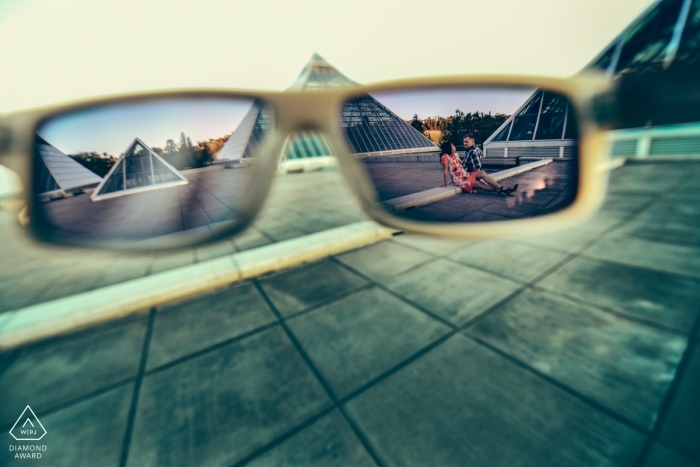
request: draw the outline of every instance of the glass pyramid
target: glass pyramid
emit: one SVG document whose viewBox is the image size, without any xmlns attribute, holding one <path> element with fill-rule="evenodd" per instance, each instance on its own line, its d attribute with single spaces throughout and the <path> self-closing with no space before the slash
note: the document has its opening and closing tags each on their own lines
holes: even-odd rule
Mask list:
<svg viewBox="0 0 700 467">
<path fill-rule="evenodd" d="M 545 91 L 540 89 L 535 92 L 511 117 L 507 119 L 499 129 L 485 141 L 484 145 L 494 142 L 519 141 L 559 140 L 575 138 L 576 127 L 573 121 L 573 113 L 569 114 L 568 102 L 565 97 L 558 94 Z"/>
<path fill-rule="evenodd" d="M 389 151 L 393 153 L 412 152 L 417 149 L 436 150 L 437 146 L 431 141 L 369 95 L 346 104 L 341 117 L 348 139 L 355 153 L 364 155 Z M 258 145 L 263 134 L 270 126 L 269 113 L 258 104 L 253 106 L 232 136 L 217 155 L 217 160 L 237 160 L 250 156 Z M 356 86 L 358 84 L 346 77 L 319 55 L 314 54 L 295 82 L 289 89 L 296 91 L 311 91 L 336 87 Z M 310 131 L 305 131 L 293 136 L 286 144 L 283 160 L 299 159 L 332 156 L 321 134 Z"/>
<path fill-rule="evenodd" d="M 577 141 L 577 125 L 574 112 L 570 112 L 568 100 L 564 96 L 544 90 L 538 89 L 483 143 L 484 157 L 563 157 L 572 158 L 578 156 Z"/>
<path fill-rule="evenodd" d="M 36 134 L 35 139 L 35 150 L 37 169 L 35 173 L 35 194 L 40 194 L 52 192 L 58 192 L 65 193 L 96 185 L 102 182 L 102 178 L 68 156 Z"/>
<path fill-rule="evenodd" d="M 144 143 L 140 139 L 136 138 L 105 177 L 101 184 L 96 188 L 91 197 L 95 201 L 151 190 L 186 184 L 188 183 L 187 179 L 179 172 L 153 151 Z"/>
<path fill-rule="evenodd" d="M 682 69 L 686 71 L 697 70 L 700 58 L 700 0 L 663 0 L 654 2 L 629 26 L 595 59 L 586 68 L 595 68 L 606 72 L 608 76 L 619 75 L 643 75 L 672 72 Z"/>
<path fill-rule="evenodd" d="M 289 90 L 300 91 L 309 91 L 339 87 L 355 86 L 359 84 L 351 80 L 341 73 L 318 54 L 314 53 L 309 61 L 295 82 L 290 86 Z"/>
<path fill-rule="evenodd" d="M 331 156 L 330 150 L 327 146 L 322 136 L 314 132 L 308 131 L 296 133 L 292 138 L 287 141 L 285 152 L 285 159 L 291 160 L 327 156 Z"/>
<path fill-rule="evenodd" d="M 257 100 L 246 114 L 237 128 L 218 153 L 216 157 L 216 161 L 239 161 L 243 159 L 251 157 L 262 140 L 265 133 L 270 128 L 270 114 L 266 107 Z"/>
<path fill-rule="evenodd" d="M 345 104 L 342 111 L 341 122 L 349 142 L 356 154 L 371 155 L 376 153 L 389 152 L 395 154 L 412 150 L 422 149 L 427 151 L 438 150 L 437 146 L 421 133 L 369 95 L 352 100 Z"/>
</svg>

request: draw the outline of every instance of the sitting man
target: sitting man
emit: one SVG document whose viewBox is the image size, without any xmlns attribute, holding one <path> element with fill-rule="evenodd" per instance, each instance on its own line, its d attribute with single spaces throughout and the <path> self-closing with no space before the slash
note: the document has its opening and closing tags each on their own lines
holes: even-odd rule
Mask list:
<svg viewBox="0 0 700 467">
<path fill-rule="evenodd" d="M 464 136 L 463 141 L 466 152 L 462 164 L 464 168 L 468 173 L 477 172 L 477 179 L 481 179 L 485 183 L 495 188 L 497 192 L 505 196 L 512 196 L 511 193 L 517 190 L 519 184 L 517 184 L 511 188 L 505 189 L 494 179 L 480 168 L 483 166 L 481 160 L 483 156 L 481 151 L 475 144 L 474 134 L 469 133 Z"/>
</svg>

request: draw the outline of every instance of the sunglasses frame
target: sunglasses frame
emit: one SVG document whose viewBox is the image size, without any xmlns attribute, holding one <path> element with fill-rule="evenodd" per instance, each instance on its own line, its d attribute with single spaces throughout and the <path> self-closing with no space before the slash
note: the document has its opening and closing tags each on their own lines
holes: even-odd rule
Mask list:
<svg viewBox="0 0 700 467">
<path fill-rule="evenodd" d="M 20 214 L 20 222 L 34 239 L 45 242 L 83 247 L 139 251 L 149 251 L 188 247 L 214 242 L 237 234 L 248 228 L 262 209 L 278 167 L 286 140 L 298 131 L 315 131 L 323 136 L 345 179 L 358 198 L 364 211 L 375 221 L 398 230 L 445 237 L 473 239 L 530 234 L 567 227 L 590 216 L 602 202 L 607 184 L 609 144 L 603 128 L 595 119 L 594 99 L 610 91 L 610 82 L 599 75 L 582 76 L 566 79 L 533 76 L 475 75 L 400 80 L 372 85 L 302 91 L 202 90 L 182 90 L 134 93 L 87 100 L 16 113 L 0 118 L 0 163 L 17 173 L 23 183 L 25 207 Z M 234 221 L 218 223 L 205 229 L 183 232 L 149 240 L 137 241 L 87 239 L 58 233 L 44 223 L 33 196 L 34 140 L 35 130 L 44 120 L 69 112 L 112 104 L 170 98 L 194 97 L 251 98 L 260 100 L 270 108 L 272 125 L 254 154 L 247 199 Z M 575 109 L 579 126 L 578 191 L 572 204 L 560 211 L 540 217 L 514 220 L 467 223 L 420 222 L 392 215 L 381 209 L 373 186 L 363 163 L 353 156 L 353 151 L 345 137 L 340 119 L 343 104 L 352 99 L 376 92 L 396 92 L 424 89 L 503 86 L 543 88 L 564 95 Z"/>
</svg>

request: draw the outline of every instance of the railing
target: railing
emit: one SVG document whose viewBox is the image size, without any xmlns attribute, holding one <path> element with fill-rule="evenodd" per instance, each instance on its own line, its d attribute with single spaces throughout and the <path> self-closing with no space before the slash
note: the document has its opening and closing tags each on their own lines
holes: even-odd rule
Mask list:
<svg viewBox="0 0 700 467">
<path fill-rule="evenodd" d="M 700 159 L 700 123 L 675 125 L 615 131 L 610 134 L 612 146 L 611 156 L 615 158 L 640 159 L 657 159 L 661 160 L 678 159 Z"/>
</svg>

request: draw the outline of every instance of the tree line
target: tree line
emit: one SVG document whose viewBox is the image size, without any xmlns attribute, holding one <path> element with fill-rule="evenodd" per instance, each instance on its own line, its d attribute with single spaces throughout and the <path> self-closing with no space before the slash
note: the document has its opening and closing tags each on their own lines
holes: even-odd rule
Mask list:
<svg viewBox="0 0 700 467">
<path fill-rule="evenodd" d="M 173 139 L 169 139 L 163 147 L 151 147 L 153 151 L 178 170 L 203 167 L 211 163 L 219 151 L 231 135 L 225 135 L 219 138 L 213 138 L 193 144 L 190 138 L 182 131 L 177 142 Z M 100 154 L 96 152 L 81 152 L 70 156 L 79 163 L 99 176 L 103 178 L 120 158 L 106 153 Z"/>
<path fill-rule="evenodd" d="M 161 156 L 170 164 L 178 170 L 203 167 L 211 163 L 218 152 L 231 135 L 226 135 L 219 138 L 202 141 L 193 144 L 190 138 L 186 136 L 184 132 L 181 132 L 180 137 L 177 143 L 171 139 L 167 140 L 164 148 L 156 147 L 150 148 L 155 152 Z"/>
<path fill-rule="evenodd" d="M 480 145 L 498 129 L 509 117 L 509 115 L 501 114 L 493 114 L 476 111 L 467 113 L 457 109 L 454 115 L 447 117 L 442 117 L 438 116 L 421 119 L 415 113 L 412 119 L 406 122 L 429 138 L 433 132 L 439 131 L 441 136 L 438 144 L 445 142 L 449 142 L 457 146 L 462 146 L 463 137 L 469 133 L 474 134 L 476 144 Z"/>
</svg>

